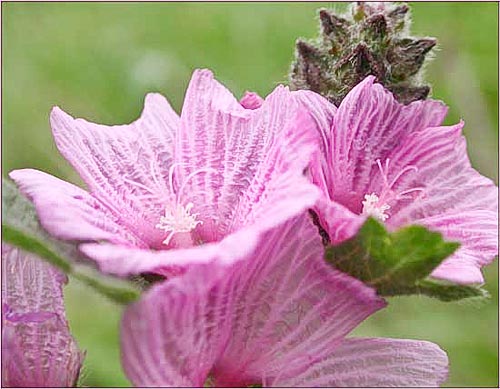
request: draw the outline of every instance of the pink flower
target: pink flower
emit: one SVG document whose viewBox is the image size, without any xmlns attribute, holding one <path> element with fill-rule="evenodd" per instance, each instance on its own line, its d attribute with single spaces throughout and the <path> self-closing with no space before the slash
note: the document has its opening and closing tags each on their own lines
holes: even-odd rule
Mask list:
<svg viewBox="0 0 500 389">
<path fill-rule="evenodd" d="M 206 382 L 213 385 L 243 387 L 254 384 L 285 387 L 346 386 L 363 387 L 386 386 L 437 386 L 446 379 L 448 361 L 445 353 L 433 343 L 414 340 L 346 338 L 347 334 L 367 317 L 384 306 L 385 302 L 361 282 L 329 267 L 323 260 L 324 252 L 317 229 L 304 214 L 271 231 L 254 252 L 252 260 L 236 262 L 209 290 L 195 291 L 188 285 L 194 281 L 179 276 L 156 285 L 125 311 L 121 327 L 122 361 L 125 372 L 134 385 L 144 387 L 153 386 L 202 387 Z M 206 277 L 206 271 L 191 272 L 192 277 Z"/>
<path fill-rule="evenodd" d="M 76 385 L 84 356 L 78 349 L 75 340 L 71 337 L 65 315 L 62 287 L 67 280 L 65 276 L 32 255 L 2 244 L 2 387 L 72 387 Z"/>
<path fill-rule="evenodd" d="M 33 200 L 42 224 L 51 234 L 63 239 L 81 241 L 80 249 L 99 264 L 102 270 L 120 275 L 145 272 L 156 272 L 167 276 L 184 272 L 189 265 L 226 264 L 249 257 L 270 230 L 313 206 L 320 192 L 302 175 L 317 145 L 317 133 L 313 119 L 301 109 L 286 87 L 279 86 L 268 96 L 259 109 L 244 109 L 226 88 L 213 79 L 212 73 L 206 70 L 196 70 L 191 79 L 180 118 L 160 94 L 147 94 L 144 109 L 140 119 L 128 125 L 114 126 L 99 125 L 73 118 L 57 108 L 53 109 L 50 120 L 57 147 L 78 172 L 89 188 L 89 192 L 42 172 L 29 169 L 13 171 L 10 175 L 25 194 Z"/>
<path fill-rule="evenodd" d="M 442 233 L 447 240 L 460 241 L 462 247 L 431 274 L 435 277 L 460 283 L 483 283 L 480 267 L 491 262 L 498 252 L 498 191 L 492 181 L 482 176 L 472 168 L 466 153 L 466 143 L 461 133 L 463 122 L 453 126 L 440 126 L 448 110 L 441 102 L 430 100 L 414 102 L 406 106 L 400 104 L 380 84 L 374 84 L 374 77 L 369 76 L 352 90 L 337 109 L 325 100 L 319 103 L 317 95 L 304 91 L 295 94 L 316 118 L 322 140 L 321 152 L 313 162 L 310 171 L 313 182 L 320 187 L 324 195 L 315 208 L 323 227 L 329 235 L 333 245 L 353 236 L 366 218 L 372 216 L 382 221 L 391 230 L 410 224 L 421 224 Z"/>
</svg>

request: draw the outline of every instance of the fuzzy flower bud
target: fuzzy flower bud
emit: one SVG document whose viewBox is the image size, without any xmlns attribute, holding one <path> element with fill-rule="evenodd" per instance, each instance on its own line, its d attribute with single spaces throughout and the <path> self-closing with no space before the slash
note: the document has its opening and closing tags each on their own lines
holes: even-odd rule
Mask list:
<svg viewBox="0 0 500 389">
<path fill-rule="evenodd" d="M 320 36 L 313 40 L 299 39 L 296 44 L 296 55 L 290 74 L 290 85 L 292 89 L 307 89 L 319 93 L 338 106 L 347 93 L 368 75 L 374 75 L 381 84 L 391 91 L 399 102 L 407 104 L 413 101 L 426 99 L 430 91 L 430 86 L 420 84 L 422 79 L 421 70 L 429 53 L 436 44 L 435 38 L 414 38 L 409 35 L 410 22 L 409 8 L 406 4 L 357 2 L 351 5 L 346 13 L 340 16 L 335 15 L 331 10 L 323 9 L 319 10 L 320 28 Z"/>
</svg>

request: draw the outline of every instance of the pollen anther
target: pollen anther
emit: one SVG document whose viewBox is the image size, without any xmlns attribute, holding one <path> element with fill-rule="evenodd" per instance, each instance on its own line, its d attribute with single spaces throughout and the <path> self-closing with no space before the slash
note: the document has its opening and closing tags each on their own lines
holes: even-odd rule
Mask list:
<svg viewBox="0 0 500 389">
<path fill-rule="evenodd" d="M 380 204 L 379 197 L 374 193 L 364 195 L 365 200 L 361 202 L 363 206 L 362 215 L 369 215 L 374 217 L 384 222 L 389 216 L 385 212 L 390 209 L 389 205 L 384 203 Z"/>
<path fill-rule="evenodd" d="M 198 215 L 197 213 L 191 215 L 191 210 L 193 207 L 193 203 L 188 203 L 185 207 L 179 204 L 178 204 L 172 209 L 166 208 L 164 215 L 160 217 L 160 221 L 155 227 L 170 233 L 162 243 L 168 245 L 174 234 L 179 233 L 190 232 L 199 225 L 203 224 L 203 222 L 196 219 Z"/>
</svg>

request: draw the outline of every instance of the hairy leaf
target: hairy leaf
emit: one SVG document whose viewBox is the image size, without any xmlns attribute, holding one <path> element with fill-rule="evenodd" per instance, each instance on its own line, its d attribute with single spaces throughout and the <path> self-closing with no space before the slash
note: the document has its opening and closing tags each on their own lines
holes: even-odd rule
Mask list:
<svg viewBox="0 0 500 389">
<path fill-rule="evenodd" d="M 403 228 L 393 233 L 388 232 L 383 225 L 373 218 L 369 218 L 355 237 L 337 246 L 327 247 L 326 260 L 336 268 L 353 276 L 376 288 L 380 295 L 387 296 L 422 294 L 445 301 L 451 301 L 474 297 L 488 297 L 487 292 L 479 287 L 460 285 L 439 281 L 428 277 L 433 270 L 459 247 L 459 243 L 445 241 L 439 233 L 430 231 L 422 226 L 414 225 Z"/>
</svg>

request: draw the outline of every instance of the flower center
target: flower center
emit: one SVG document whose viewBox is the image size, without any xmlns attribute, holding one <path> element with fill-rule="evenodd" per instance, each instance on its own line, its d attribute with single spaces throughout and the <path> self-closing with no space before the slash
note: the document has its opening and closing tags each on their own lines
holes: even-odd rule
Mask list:
<svg viewBox="0 0 500 389">
<path fill-rule="evenodd" d="M 376 193 L 366 194 L 364 196 L 364 201 L 362 201 L 363 208 L 361 214 L 372 216 L 382 221 L 386 221 L 391 216 L 386 213 L 391 207 L 388 202 L 395 202 L 404 199 L 414 200 L 412 194 L 416 192 L 421 193 L 425 192 L 423 187 L 415 187 L 396 193 L 393 189 L 394 185 L 406 174 L 410 172 L 416 173 L 418 170 L 416 166 L 410 165 L 405 167 L 389 182 L 388 177 L 390 160 L 386 159 L 383 168 L 380 160 L 378 158 L 376 161 L 383 180 L 383 187 L 379 197 Z"/>
<path fill-rule="evenodd" d="M 168 245 L 174 234 L 181 233 L 190 232 L 199 225 L 203 224 L 203 222 L 196 219 L 198 215 L 197 213 L 191 215 L 191 210 L 193 207 L 193 203 L 188 203 L 185 207 L 179 204 L 178 204 L 172 209 L 166 208 L 164 215 L 160 217 L 160 221 L 155 227 L 169 233 L 165 240 L 161 243 Z"/>
<path fill-rule="evenodd" d="M 202 168 L 195 171 L 188 175 L 180 187 L 176 190 L 174 187 L 174 169 L 178 166 L 183 164 L 180 163 L 173 163 L 169 170 L 169 182 L 170 192 L 175 196 L 175 200 L 172 205 L 165 208 L 165 213 L 160 217 L 160 221 L 155 227 L 169 233 L 162 243 L 168 246 L 176 233 L 189 233 L 194 230 L 197 226 L 204 223 L 200 220 L 196 220 L 199 215 L 198 213 L 191 214 L 191 210 L 195 205 L 191 202 L 187 203 L 185 207 L 181 204 L 183 195 L 188 182 L 201 173 L 218 173 L 214 168 Z M 184 237 L 182 244 L 193 243 L 191 238 Z"/>
<path fill-rule="evenodd" d="M 374 193 L 366 194 L 364 197 L 365 200 L 361 202 L 363 206 L 362 213 L 363 215 L 372 216 L 379 220 L 384 221 L 390 216 L 385 213 L 390 207 L 388 204 L 380 202 L 379 197 Z"/>
</svg>

